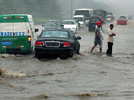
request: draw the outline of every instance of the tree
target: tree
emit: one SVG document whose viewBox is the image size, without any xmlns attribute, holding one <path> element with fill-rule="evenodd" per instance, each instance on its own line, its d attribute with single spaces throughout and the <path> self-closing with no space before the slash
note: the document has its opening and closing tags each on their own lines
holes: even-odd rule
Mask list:
<svg viewBox="0 0 134 100">
<path fill-rule="evenodd" d="M 58 4 L 57 0 L 0 0 L 0 14 L 32 14 L 34 17 L 39 18 L 61 18 L 60 10 L 60 6 Z"/>
</svg>

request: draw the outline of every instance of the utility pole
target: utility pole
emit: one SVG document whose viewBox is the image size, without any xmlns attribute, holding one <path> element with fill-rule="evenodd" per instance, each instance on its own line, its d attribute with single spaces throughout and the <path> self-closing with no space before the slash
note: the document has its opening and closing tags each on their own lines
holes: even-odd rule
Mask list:
<svg viewBox="0 0 134 100">
<path fill-rule="evenodd" d="M 73 0 L 71 0 L 71 19 L 72 19 L 73 7 Z"/>
<path fill-rule="evenodd" d="M 100 0 L 100 6 L 102 10 L 102 1 Z"/>
</svg>

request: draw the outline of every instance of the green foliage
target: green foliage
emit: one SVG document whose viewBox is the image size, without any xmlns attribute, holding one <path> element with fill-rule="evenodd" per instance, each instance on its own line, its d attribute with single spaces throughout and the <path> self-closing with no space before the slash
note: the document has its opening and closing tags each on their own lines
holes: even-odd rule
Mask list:
<svg viewBox="0 0 134 100">
<path fill-rule="evenodd" d="M 32 16 L 36 19 L 60 19 L 61 17 L 60 8 L 58 4 L 57 0 L 0 0 L 0 15 L 7 14 L 29 14 L 34 15 Z"/>
</svg>

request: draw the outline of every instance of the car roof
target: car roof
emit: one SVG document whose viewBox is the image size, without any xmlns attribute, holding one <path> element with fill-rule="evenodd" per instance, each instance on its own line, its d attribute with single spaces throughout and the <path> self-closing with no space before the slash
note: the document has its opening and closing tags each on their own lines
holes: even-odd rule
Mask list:
<svg viewBox="0 0 134 100">
<path fill-rule="evenodd" d="M 84 17 L 84 15 L 76 15 L 73 17 Z"/>
<path fill-rule="evenodd" d="M 59 20 L 46 20 L 49 21 L 61 21 Z"/>
<path fill-rule="evenodd" d="M 62 20 L 65 21 L 76 21 L 74 20 Z"/>
<path fill-rule="evenodd" d="M 46 29 L 42 31 L 65 31 L 69 32 L 69 30 L 67 29 Z"/>
<path fill-rule="evenodd" d="M 107 17 L 112 17 L 112 15 L 107 15 Z"/>
<path fill-rule="evenodd" d="M 94 9 L 86 8 L 81 8 L 77 9 L 74 10 L 92 10 Z"/>
<path fill-rule="evenodd" d="M 92 18 L 96 18 L 94 17 L 99 18 L 101 17 L 97 15 L 93 15 L 93 16 L 90 17 Z"/>
<path fill-rule="evenodd" d="M 69 35 L 74 33 L 70 32 L 72 31 L 68 29 L 46 29 L 42 31 L 40 35 L 45 31 L 61 31 L 68 32 Z"/>
<path fill-rule="evenodd" d="M 118 20 L 126 20 L 126 18 L 119 17 Z"/>
<path fill-rule="evenodd" d="M 44 21 L 47 22 L 62 22 L 59 20 L 46 20 L 48 21 Z"/>
<path fill-rule="evenodd" d="M 120 15 L 122 16 L 118 16 L 121 17 L 126 18 L 126 16 L 124 15 Z"/>
</svg>

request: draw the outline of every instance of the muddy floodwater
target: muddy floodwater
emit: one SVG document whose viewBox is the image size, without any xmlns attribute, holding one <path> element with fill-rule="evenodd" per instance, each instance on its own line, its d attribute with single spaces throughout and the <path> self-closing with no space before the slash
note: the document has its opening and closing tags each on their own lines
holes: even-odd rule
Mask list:
<svg viewBox="0 0 134 100">
<path fill-rule="evenodd" d="M 134 100 L 134 21 L 128 21 L 128 25 L 116 25 L 116 22 L 114 22 L 115 27 L 114 31 L 115 31 L 117 35 L 114 39 L 113 52 L 113 57 L 109 57 L 105 55 L 107 48 L 107 32 L 109 24 L 103 25 L 104 40 L 103 43 L 103 53 L 99 53 L 99 47 L 95 48 L 92 54 L 88 54 L 90 50 L 93 45 L 94 39 L 94 32 L 88 32 L 86 28 L 80 29 L 78 34 L 82 38 L 80 41 L 81 46 L 80 55 L 76 55 L 72 58 L 64 59 L 56 58 L 46 58 L 38 59 L 34 57 L 34 53 L 30 55 L 6 55 L 6 57 L 0 56 L 0 68 L 4 68 L 6 71 L 5 73 L 15 74 L 16 73 L 25 73 L 25 76 L 21 77 L 17 76 L 7 77 L 0 78 L 0 100 Z M 38 24 L 36 27 L 41 28 Z M 38 34 L 40 33 L 36 33 L 36 35 Z"/>
</svg>

